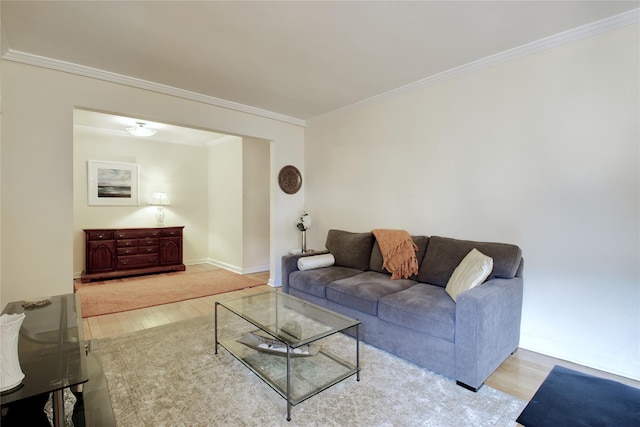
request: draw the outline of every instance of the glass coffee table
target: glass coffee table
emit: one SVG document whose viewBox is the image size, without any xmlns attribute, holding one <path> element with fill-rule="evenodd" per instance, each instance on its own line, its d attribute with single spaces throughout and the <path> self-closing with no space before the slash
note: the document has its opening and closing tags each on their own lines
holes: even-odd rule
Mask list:
<svg viewBox="0 0 640 427">
<path fill-rule="evenodd" d="M 359 380 L 359 321 L 346 317 L 293 296 L 275 290 L 259 294 L 215 302 L 215 351 L 217 355 L 218 343 L 287 400 L 287 420 L 291 421 L 291 407 L 353 375 Z M 332 335 L 351 328 L 355 334 L 355 360 L 351 362 L 344 360 L 322 347 L 322 340 Z M 244 331 L 227 338 L 219 339 L 218 332 L 218 311 L 219 305 L 243 319 L 248 324 Z"/>
</svg>

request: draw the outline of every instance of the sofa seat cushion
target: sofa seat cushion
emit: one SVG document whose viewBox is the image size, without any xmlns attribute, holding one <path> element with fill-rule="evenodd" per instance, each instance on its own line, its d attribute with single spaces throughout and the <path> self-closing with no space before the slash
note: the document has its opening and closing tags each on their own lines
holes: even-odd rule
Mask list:
<svg viewBox="0 0 640 427">
<path fill-rule="evenodd" d="M 378 300 L 382 297 L 414 286 L 417 282 L 408 279 L 392 280 L 388 274 L 367 271 L 361 274 L 329 283 L 326 287 L 326 296 L 327 300 L 332 301 L 338 304 L 375 316 L 378 314 Z"/>
<path fill-rule="evenodd" d="M 326 298 L 325 287 L 327 284 L 337 280 L 343 279 L 357 275 L 362 274 L 360 270 L 337 266 L 328 267 L 304 271 L 295 271 L 290 274 L 289 281 L 289 287 L 322 298 Z"/>
<path fill-rule="evenodd" d="M 380 299 L 378 309 L 379 319 L 419 332 L 454 342 L 456 305 L 446 292 L 444 288 L 427 284 L 419 283 L 403 291 L 388 295 Z"/>
</svg>

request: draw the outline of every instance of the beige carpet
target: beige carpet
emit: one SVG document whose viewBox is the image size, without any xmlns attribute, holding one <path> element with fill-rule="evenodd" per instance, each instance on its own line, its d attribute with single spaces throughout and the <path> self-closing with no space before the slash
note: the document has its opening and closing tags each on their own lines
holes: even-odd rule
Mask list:
<svg viewBox="0 0 640 427">
<path fill-rule="evenodd" d="M 83 318 L 126 311 L 222 293 L 262 285 L 267 282 L 238 274 L 222 269 L 201 272 L 182 272 L 143 276 L 120 281 L 108 281 L 82 284 L 76 282 L 75 289 L 80 294 L 82 314 Z"/>
<path fill-rule="evenodd" d="M 293 407 L 291 422 L 286 421 L 286 402 L 282 397 L 220 346 L 217 356 L 214 351 L 213 316 L 205 316 L 118 337 L 102 339 L 98 342 L 116 421 L 119 427 L 136 426 L 372 426 L 496 426 L 513 427 L 517 417 L 525 406 L 524 402 L 486 386 L 474 393 L 456 385 L 454 381 L 433 373 L 366 344 L 361 345 L 361 382 L 350 377 Z M 340 333 L 321 341 L 323 347 L 346 359 L 353 357 L 355 341 Z M 253 328 L 221 308 L 221 322 L 220 337 L 229 337 Z"/>
</svg>

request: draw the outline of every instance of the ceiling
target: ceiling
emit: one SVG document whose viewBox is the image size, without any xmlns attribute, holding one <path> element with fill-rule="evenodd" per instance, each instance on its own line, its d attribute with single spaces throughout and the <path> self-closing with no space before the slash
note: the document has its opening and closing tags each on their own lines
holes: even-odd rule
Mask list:
<svg viewBox="0 0 640 427">
<path fill-rule="evenodd" d="M 74 131 L 87 133 L 95 135 L 107 135 L 165 142 L 202 147 L 213 145 L 229 137 L 231 135 L 216 133 L 209 131 L 140 119 L 80 109 L 75 109 L 74 114 Z M 156 134 L 149 137 L 132 136 L 127 130 L 140 122 L 144 123 L 145 127 L 155 130 Z"/>
<path fill-rule="evenodd" d="M 129 77 L 280 115 L 302 123 L 477 60 L 639 7 L 637 1 L 284 1 L 9 1 L 0 2 L 3 39 L 3 58 L 10 59 L 17 54 L 42 57 Z"/>
</svg>

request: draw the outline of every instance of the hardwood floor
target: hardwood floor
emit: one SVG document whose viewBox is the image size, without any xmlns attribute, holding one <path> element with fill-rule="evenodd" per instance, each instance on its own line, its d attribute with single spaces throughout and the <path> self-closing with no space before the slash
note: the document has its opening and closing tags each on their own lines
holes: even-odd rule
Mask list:
<svg viewBox="0 0 640 427">
<path fill-rule="evenodd" d="M 83 320 L 84 334 L 85 339 L 97 339 L 125 334 L 173 322 L 213 313 L 214 303 L 219 300 L 258 293 L 275 289 L 267 285 L 252 288 L 164 305 L 125 312 L 87 318 Z M 640 382 L 582 366 L 519 348 L 515 353 L 508 358 L 488 379 L 485 384 L 493 388 L 504 392 L 525 401 L 529 401 L 555 364 L 560 365 L 568 368 L 621 382 L 625 384 L 640 388 Z M 188 271 L 196 272 L 217 268 L 206 264 L 187 266 Z M 249 275 L 265 280 L 269 280 L 269 272 L 264 272 Z"/>
</svg>

